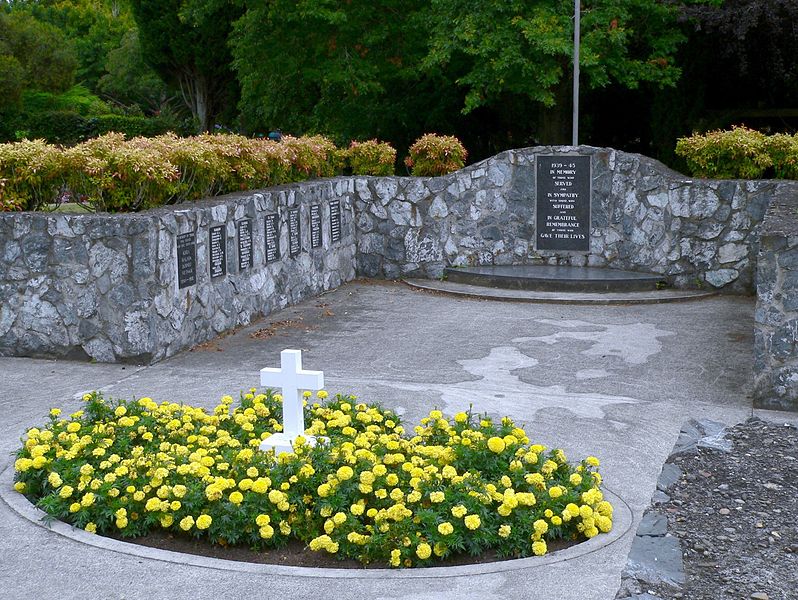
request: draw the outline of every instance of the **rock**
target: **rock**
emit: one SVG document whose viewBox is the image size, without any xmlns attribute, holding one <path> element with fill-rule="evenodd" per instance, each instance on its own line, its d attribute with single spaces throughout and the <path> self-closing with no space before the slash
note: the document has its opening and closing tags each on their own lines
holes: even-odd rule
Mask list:
<svg viewBox="0 0 798 600">
<path fill-rule="evenodd" d="M 750 599 L 753 600 L 769 600 L 769 596 L 767 593 L 763 592 L 755 592 L 750 595 Z"/>
</svg>

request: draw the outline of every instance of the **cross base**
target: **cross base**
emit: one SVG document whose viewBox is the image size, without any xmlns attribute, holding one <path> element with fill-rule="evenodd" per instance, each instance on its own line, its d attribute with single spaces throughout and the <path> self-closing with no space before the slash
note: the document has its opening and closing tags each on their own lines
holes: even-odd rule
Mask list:
<svg viewBox="0 0 798 600">
<path fill-rule="evenodd" d="M 298 436 L 289 434 L 284 432 L 279 432 L 272 435 L 260 443 L 259 448 L 262 451 L 273 450 L 275 457 L 282 453 L 294 453 L 293 443 Z M 324 442 L 329 440 L 325 437 L 317 437 L 309 435 L 302 435 L 305 439 L 306 445 L 313 447 L 319 442 Z"/>
</svg>

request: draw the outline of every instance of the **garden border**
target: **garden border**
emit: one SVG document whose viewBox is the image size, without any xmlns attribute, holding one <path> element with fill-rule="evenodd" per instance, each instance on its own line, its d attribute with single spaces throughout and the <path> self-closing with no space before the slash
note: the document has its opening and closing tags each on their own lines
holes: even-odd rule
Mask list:
<svg viewBox="0 0 798 600">
<path fill-rule="evenodd" d="M 206 557 L 153 548 L 89 533 L 56 519 L 49 526 L 42 521 L 46 514 L 29 502 L 25 496 L 13 489 L 13 463 L 6 463 L 0 472 L 0 498 L 18 515 L 36 525 L 79 543 L 101 549 L 149 559 L 211 569 L 296 577 L 352 579 L 369 579 L 438 578 L 490 574 L 538 567 L 573 559 L 598 551 L 622 539 L 631 529 L 633 518 L 632 510 L 622 498 L 605 487 L 601 488 L 613 506 L 613 528 L 609 533 L 600 535 L 565 549 L 542 556 L 457 566 L 402 569 L 356 569 L 301 567 L 253 563 Z"/>
</svg>

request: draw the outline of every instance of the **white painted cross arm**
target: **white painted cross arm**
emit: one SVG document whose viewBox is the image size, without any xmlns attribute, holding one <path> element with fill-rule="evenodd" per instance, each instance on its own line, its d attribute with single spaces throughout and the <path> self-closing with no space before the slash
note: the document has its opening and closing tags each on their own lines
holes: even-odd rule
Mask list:
<svg viewBox="0 0 798 600">
<path fill-rule="evenodd" d="M 305 431 L 302 390 L 318 391 L 324 388 L 323 372 L 302 370 L 301 350 L 286 349 L 281 352 L 281 368 L 261 368 L 261 386 L 280 390 L 283 400 L 283 431 L 272 435 L 260 443 L 260 450 L 265 451 L 272 449 L 276 456 L 282 452 L 293 452 L 293 443 L 298 435 L 304 435 Z M 314 445 L 316 441 L 312 436 L 305 436 L 310 445 Z"/>
</svg>

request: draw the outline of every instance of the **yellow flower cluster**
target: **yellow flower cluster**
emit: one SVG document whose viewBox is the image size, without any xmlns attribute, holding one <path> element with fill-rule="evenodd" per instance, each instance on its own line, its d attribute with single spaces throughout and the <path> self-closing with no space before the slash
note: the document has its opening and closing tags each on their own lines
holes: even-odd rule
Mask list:
<svg viewBox="0 0 798 600">
<path fill-rule="evenodd" d="M 535 444 L 507 417 L 498 422 L 462 412 L 450 419 L 435 409 L 407 434 L 395 413 L 345 397 L 328 398 L 322 390 L 316 403 L 306 394 L 307 433 L 330 440 L 312 447 L 299 439 L 292 454 L 275 455 L 258 451 L 259 442 L 281 429 L 282 397 L 273 393 L 258 394 L 254 389 L 242 396 L 239 406 L 227 395 L 212 411 L 145 398 L 113 405 L 94 393 L 84 398 L 87 408 L 64 419 L 56 408 L 50 413 L 47 427 L 29 429 L 16 461 L 16 489 L 36 500 L 46 512 L 93 532 L 136 536 L 158 527 L 220 543 L 268 547 L 294 536 L 314 550 L 397 567 L 424 564 L 455 552 L 477 553 L 493 547 L 503 556 L 545 555 L 547 538 L 587 539 L 612 528 L 612 508 L 599 489 L 598 459 L 590 457 L 575 465 L 568 462 L 564 452 Z"/>
</svg>

